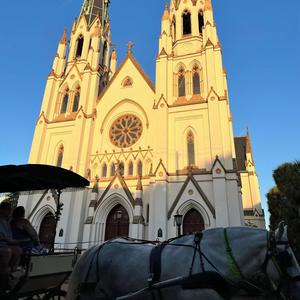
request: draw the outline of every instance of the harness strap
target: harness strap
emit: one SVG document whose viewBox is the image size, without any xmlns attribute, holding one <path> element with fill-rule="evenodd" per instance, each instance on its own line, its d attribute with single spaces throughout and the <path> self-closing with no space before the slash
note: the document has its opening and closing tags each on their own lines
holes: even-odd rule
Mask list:
<svg viewBox="0 0 300 300">
<path fill-rule="evenodd" d="M 244 277 L 234 256 L 230 243 L 228 235 L 227 230 L 228 229 L 224 228 L 224 236 L 226 249 L 227 257 L 227 261 L 230 269 L 234 276 L 237 280 L 242 280 Z"/>
<path fill-rule="evenodd" d="M 149 285 L 150 287 L 154 284 L 159 282 L 160 281 L 161 273 L 161 255 L 163 250 L 167 244 L 165 243 L 161 243 L 152 249 L 150 255 L 150 276 L 148 280 Z"/>
</svg>

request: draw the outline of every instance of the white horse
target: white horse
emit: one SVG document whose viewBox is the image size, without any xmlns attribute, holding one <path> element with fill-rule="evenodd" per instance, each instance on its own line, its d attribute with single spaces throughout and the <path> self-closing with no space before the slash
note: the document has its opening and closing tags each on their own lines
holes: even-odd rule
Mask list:
<svg viewBox="0 0 300 300">
<path fill-rule="evenodd" d="M 153 251 L 155 245 L 121 238 L 108 242 L 101 246 L 94 247 L 84 253 L 75 268 L 70 280 L 67 298 L 69 300 L 85 300 L 140 299 L 147 300 L 162 299 L 183 300 L 208 299 L 212 300 L 233 299 L 300 299 L 300 268 L 288 243 L 286 227 L 281 226 L 274 235 L 270 234 L 265 230 L 242 227 L 209 229 L 200 234 L 183 236 L 161 245 Z"/>
</svg>

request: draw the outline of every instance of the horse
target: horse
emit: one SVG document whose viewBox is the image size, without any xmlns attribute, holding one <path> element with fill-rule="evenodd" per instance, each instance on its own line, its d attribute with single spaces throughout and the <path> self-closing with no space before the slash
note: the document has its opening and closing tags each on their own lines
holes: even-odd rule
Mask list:
<svg viewBox="0 0 300 300">
<path fill-rule="evenodd" d="M 138 241 L 127 238 L 118 238 L 87 250 L 82 256 L 75 267 L 69 282 L 67 300 L 111 300 L 140 299 L 147 300 L 162 299 L 183 300 L 208 299 L 212 300 L 237 299 L 285 299 L 300 300 L 300 268 L 288 241 L 287 234 L 287 228 L 282 223 L 275 232 L 247 227 L 236 227 L 207 229 L 201 233 L 186 235 L 158 244 L 146 241 Z"/>
</svg>

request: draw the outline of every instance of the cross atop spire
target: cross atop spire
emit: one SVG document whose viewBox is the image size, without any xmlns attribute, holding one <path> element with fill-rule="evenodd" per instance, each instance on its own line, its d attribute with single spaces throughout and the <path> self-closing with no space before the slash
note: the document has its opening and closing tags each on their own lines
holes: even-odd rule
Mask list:
<svg viewBox="0 0 300 300">
<path fill-rule="evenodd" d="M 110 0 L 84 0 L 81 11 L 80 16 L 85 15 L 89 25 L 94 21 L 97 16 L 98 16 L 102 24 L 102 27 L 104 27 L 108 20 L 108 10 L 110 2 Z"/>
<path fill-rule="evenodd" d="M 132 49 L 135 44 L 133 42 L 129 41 L 127 44 L 128 49 L 128 53 L 132 53 Z"/>
</svg>

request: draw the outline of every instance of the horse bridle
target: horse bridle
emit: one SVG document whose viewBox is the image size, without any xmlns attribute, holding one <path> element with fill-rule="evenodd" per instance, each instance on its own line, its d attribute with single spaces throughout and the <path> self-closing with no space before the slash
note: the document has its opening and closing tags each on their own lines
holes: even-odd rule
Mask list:
<svg viewBox="0 0 300 300">
<path fill-rule="evenodd" d="M 276 294 L 282 297 L 286 297 L 282 293 L 282 291 L 287 282 L 300 282 L 300 275 L 295 276 L 291 276 L 287 271 L 288 268 L 291 267 L 291 258 L 292 260 L 291 254 L 286 250 L 290 245 L 289 241 L 285 241 L 281 240 L 277 241 L 274 231 L 270 231 L 268 235 L 268 247 L 266 257 L 264 262 L 262 266 L 262 272 L 266 275 L 275 291 Z M 280 280 L 278 285 L 271 281 L 271 280 L 267 274 L 267 268 L 270 261 L 272 261 L 279 275 Z M 278 251 L 278 246 L 285 246 L 286 249 L 283 251 Z"/>
</svg>

